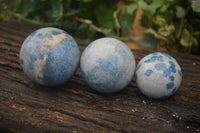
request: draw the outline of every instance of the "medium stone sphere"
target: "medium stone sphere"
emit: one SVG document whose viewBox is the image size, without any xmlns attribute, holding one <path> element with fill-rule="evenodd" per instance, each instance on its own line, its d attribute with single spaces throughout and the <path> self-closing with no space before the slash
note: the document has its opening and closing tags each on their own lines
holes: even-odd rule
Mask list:
<svg viewBox="0 0 200 133">
<path fill-rule="evenodd" d="M 23 44 L 20 51 L 20 62 L 23 70 L 26 75 L 33 81 L 39 84 L 52 87 L 60 85 L 66 83 L 75 73 L 77 69 L 79 64 L 80 52 L 78 46 L 76 42 L 69 34 L 64 31 L 60 29 L 48 27 L 46 28 L 42 28 L 34 32 L 27 37 L 23 43 Z"/>
<path fill-rule="evenodd" d="M 135 68 L 135 59 L 133 54 L 129 48 L 122 42 L 116 39 L 112 38 L 102 38 L 94 41 L 90 44 L 88 46 L 84 51 L 82 54 L 80 62 L 80 66 L 82 75 L 85 80 L 91 88 L 99 92 L 104 93 L 110 93 L 117 92 L 121 90 L 128 85 L 130 81 L 131 81 L 134 74 Z"/>
<path fill-rule="evenodd" d="M 140 91 L 145 95 L 151 98 L 158 99 L 164 99 L 169 97 L 175 93 L 179 87 L 181 83 L 182 79 L 182 74 L 181 69 L 179 65 L 175 59 L 169 55 L 164 53 L 157 52 L 148 55 L 141 59 L 137 66 L 135 76 L 137 85 Z"/>
</svg>

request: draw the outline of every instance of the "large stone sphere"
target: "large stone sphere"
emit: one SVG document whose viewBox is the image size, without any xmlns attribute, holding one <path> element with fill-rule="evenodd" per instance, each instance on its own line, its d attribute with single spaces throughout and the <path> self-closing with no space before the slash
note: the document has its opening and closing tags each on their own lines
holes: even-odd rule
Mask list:
<svg viewBox="0 0 200 133">
<path fill-rule="evenodd" d="M 67 33 L 64 31 L 60 29 L 48 27 L 49 28 L 42 28 L 34 32 L 27 37 L 23 43 L 23 44 L 20 51 L 20 59 L 21 65 L 25 74 L 33 81 L 39 84 L 47 86 L 57 86 L 63 84 L 69 80 L 74 74 L 76 71 L 79 64 L 80 52 L 77 44 L 73 38 Z"/>
<path fill-rule="evenodd" d="M 80 62 L 80 66 L 82 74 L 83 77 L 90 87 L 99 92 L 105 93 L 109 93 L 116 92 L 121 90 L 128 85 L 132 78 L 134 74 L 135 68 L 135 60 L 134 56 L 129 48 L 122 42 L 116 39 L 112 38 L 103 38 L 96 40 L 90 44 L 89 45 L 84 51 L 82 54 Z"/>
<path fill-rule="evenodd" d="M 182 80 L 182 74 L 181 69 L 179 65 L 175 59 L 169 55 L 164 53 L 156 52 L 158 53 L 153 53 L 148 55 L 141 59 L 137 66 L 136 70 L 136 74 L 135 76 L 137 85 L 140 91 L 145 95 L 151 98 L 160 99 L 168 98 L 176 92 L 180 85 Z"/>
</svg>

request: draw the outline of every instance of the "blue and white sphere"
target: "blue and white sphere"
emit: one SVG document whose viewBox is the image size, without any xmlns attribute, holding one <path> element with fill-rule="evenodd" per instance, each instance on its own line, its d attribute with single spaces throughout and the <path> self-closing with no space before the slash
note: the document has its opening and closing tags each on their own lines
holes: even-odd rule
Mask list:
<svg viewBox="0 0 200 133">
<path fill-rule="evenodd" d="M 60 85 L 66 82 L 73 76 L 77 69 L 79 64 L 80 53 L 79 48 L 77 44 L 73 38 L 67 33 L 64 31 L 60 29 L 48 27 L 49 28 L 42 28 L 34 32 L 27 37 L 23 43 L 23 44 L 20 51 L 20 60 L 23 70 L 28 77 L 33 81 L 39 84 L 47 86 L 55 86 Z"/>
<path fill-rule="evenodd" d="M 135 76 L 137 85 L 141 92 L 145 95 L 151 98 L 160 99 L 166 98 L 172 95 L 176 92 L 180 85 L 182 80 L 182 74 L 181 69 L 179 65 L 175 59 L 169 55 L 164 53 L 157 52 L 148 55 L 141 59 L 141 60 L 137 66 L 136 70 L 136 74 Z"/>
<path fill-rule="evenodd" d="M 111 93 L 119 91 L 129 84 L 134 74 L 135 68 L 135 60 L 134 56 L 129 48 L 122 42 L 116 39 L 112 38 L 102 38 L 96 40 L 90 44 L 88 46 L 84 51 L 82 54 L 80 62 L 80 66 L 82 74 L 83 77 L 90 87 L 99 92 L 106 93 Z"/>
</svg>

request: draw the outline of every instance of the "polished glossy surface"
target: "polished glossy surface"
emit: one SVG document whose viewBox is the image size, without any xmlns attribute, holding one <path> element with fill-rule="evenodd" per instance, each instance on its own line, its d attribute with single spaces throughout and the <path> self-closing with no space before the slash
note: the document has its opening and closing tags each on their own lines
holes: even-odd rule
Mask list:
<svg viewBox="0 0 200 133">
<path fill-rule="evenodd" d="M 175 59 L 169 55 L 164 53 L 156 52 L 158 53 L 153 53 L 146 56 L 138 63 L 135 76 L 137 85 L 141 92 L 145 95 L 151 98 L 166 98 L 172 95 L 176 92 L 180 85 L 182 80 L 182 74 L 181 69 L 179 65 Z"/>
<path fill-rule="evenodd" d="M 128 85 L 132 78 L 135 70 L 135 59 L 132 53 L 128 47 L 122 42 L 116 39 L 112 38 L 102 38 L 97 40 L 96 40 L 89 45 L 84 51 L 81 57 L 80 64 L 82 75 L 83 77 L 90 87 L 99 92 L 108 93 L 116 92 L 121 90 L 126 86 Z"/>
<path fill-rule="evenodd" d="M 23 43 L 23 44 L 20 51 L 20 60 L 23 70 L 28 77 L 33 81 L 42 85 L 49 86 L 55 86 L 60 85 L 68 81 L 73 75 L 76 71 L 79 63 L 80 52 L 77 44 L 73 38 L 67 33 L 64 31 L 60 29 L 48 27 L 49 28 L 42 28 L 36 31 L 29 35 Z"/>
</svg>

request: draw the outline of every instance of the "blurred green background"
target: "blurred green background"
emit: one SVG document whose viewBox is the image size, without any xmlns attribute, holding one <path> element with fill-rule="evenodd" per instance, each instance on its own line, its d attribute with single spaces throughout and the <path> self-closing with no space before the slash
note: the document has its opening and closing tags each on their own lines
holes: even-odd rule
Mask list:
<svg viewBox="0 0 200 133">
<path fill-rule="evenodd" d="M 15 20 L 24 21 L 45 26 L 53 26 L 61 28 L 67 31 L 75 37 L 94 39 L 101 36 L 111 36 L 126 41 L 131 40 L 136 40 L 141 45 L 156 50 L 162 45 L 168 49 L 171 49 L 183 52 L 200 53 L 200 48 L 199 44 L 200 40 L 200 0 L 107 0 L 109 1 L 103 0 L 0 0 L 0 21 L 11 21 Z M 143 27 L 145 27 L 145 31 L 143 35 L 139 36 L 135 36 L 133 25 L 138 9 L 142 10 L 141 18 L 138 23 Z"/>
</svg>

